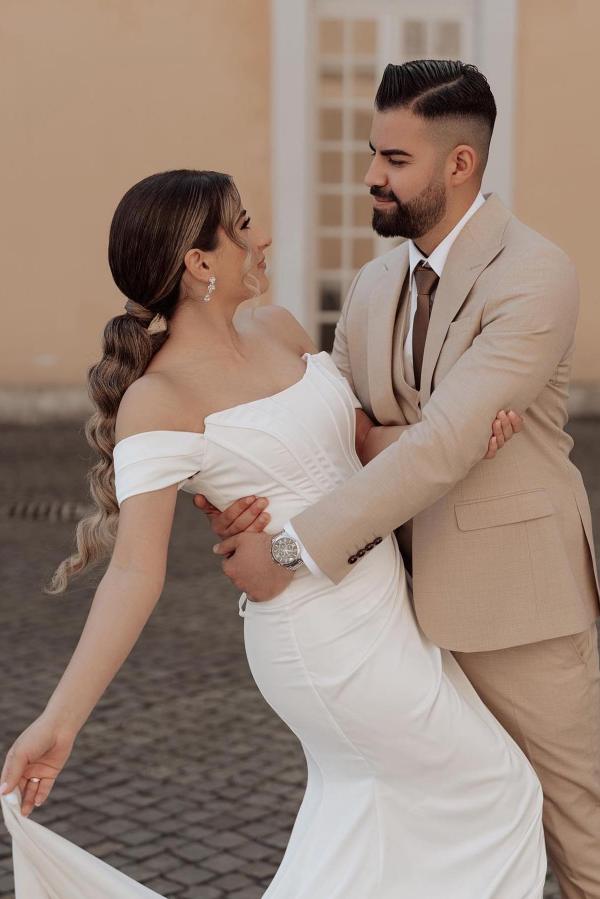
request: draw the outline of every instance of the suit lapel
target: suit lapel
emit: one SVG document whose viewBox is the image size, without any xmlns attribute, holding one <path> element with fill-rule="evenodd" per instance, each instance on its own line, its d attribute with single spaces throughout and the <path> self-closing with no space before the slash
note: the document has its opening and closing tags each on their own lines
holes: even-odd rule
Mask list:
<svg viewBox="0 0 600 899">
<path fill-rule="evenodd" d="M 408 244 L 403 244 L 398 248 L 396 258 L 391 262 L 388 254 L 387 261 L 381 261 L 381 274 L 371 291 L 368 308 L 368 327 L 367 360 L 370 402 L 376 419 L 382 424 L 392 424 L 403 420 L 403 414 L 395 396 L 393 383 L 392 366 L 394 326 L 402 287 L 408 271 Z"/>
<path fill-rule="evenodd" d="M 430 399 L 434 370 L 450 325 L 482 271 L 487 267 L 503 248 L 505 228 L 511 214 L 495 194 L 490 194 L 483 205 L 467 223 L 452 246 L 436 291 L 426 340 L 421 378 L 420 402 L 422 407 Z"/>
</svg>

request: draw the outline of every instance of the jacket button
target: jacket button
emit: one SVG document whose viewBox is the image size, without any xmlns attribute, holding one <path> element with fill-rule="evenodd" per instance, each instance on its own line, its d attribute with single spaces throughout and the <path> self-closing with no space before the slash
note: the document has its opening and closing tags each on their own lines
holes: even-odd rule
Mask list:
<svg viewBox="0 0 600 899">
<path fill-rule="evenodd" d="M 377 545 L 381 543 L 382 542 L 382 538 L 378 536 L 373 541 L 374 544 Z"/>
<path fill-rule="evenodd" d="M 359 558 L 355 555 L 351 555 L 348 559 L 348 563 L 350 564 L 354 564 L 357 560 Z"/>
<path fill-rule="evenodd" d="M 366 553 L 366 550 L 364 549 L 360 549 L 356 554 L 359 558 L 363 557 Z"/>
<path fill-rule="evenodd" d="M 373 542 L 369 542 L 366 546 L 365 548 L 368 552 L 369 551 L 373 549 L 375 544 Z"/>
</svg>

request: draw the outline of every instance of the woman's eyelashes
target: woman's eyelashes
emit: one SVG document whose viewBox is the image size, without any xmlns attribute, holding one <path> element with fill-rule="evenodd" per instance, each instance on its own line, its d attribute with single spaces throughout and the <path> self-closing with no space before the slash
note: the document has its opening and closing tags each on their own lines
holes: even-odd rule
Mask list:
<svg viewBox="0 0 600 899">
<path fill-rule="evenodd" d="M 243 223 L 241 227 L 242 230 L 246 229 L 249 227 L 251 220 L 251 219 L 249 216 Z"/>
</svg>

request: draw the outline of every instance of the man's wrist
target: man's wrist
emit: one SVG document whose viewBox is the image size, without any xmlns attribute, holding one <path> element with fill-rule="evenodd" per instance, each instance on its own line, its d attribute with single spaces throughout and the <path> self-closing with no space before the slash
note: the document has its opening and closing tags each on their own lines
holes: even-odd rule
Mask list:
<svg viewBox="0 0 600 899">
<path fill-rule="evenodd" d="M 288 570 L 293 573 L 305 565 L 301 557 L 301 547 L 300 543 L 294 535 L 284 528 L 271 538 L 271 555 L 274 563 Z"/>
<path fill-rule="evenodd" d="M 284 524 L 283 529 L 293 537 L 300 544 L 300 555 L 305 565 L 312 574 L 316 576 L 322 576 L 322 572 L 311 556 L 298 536 L 290 520 Z"/>
</svg>

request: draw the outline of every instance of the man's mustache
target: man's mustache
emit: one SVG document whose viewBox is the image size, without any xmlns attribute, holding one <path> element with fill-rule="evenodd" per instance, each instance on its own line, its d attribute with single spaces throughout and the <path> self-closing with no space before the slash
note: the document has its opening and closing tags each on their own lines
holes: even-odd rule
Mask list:
<svg viewBox="0 0 600 899">
<path fill-rule="evenodd" d="M 372 187 L 370 190 L 370 194 L 374 197 L 384 200 L 393 201 L 398 203 L 398 201 L 394 194 L 389 194 L 384 192 L 380 189 L 376 187 Z"/>
</svg>

